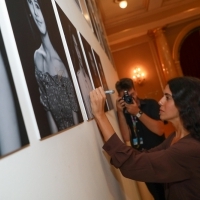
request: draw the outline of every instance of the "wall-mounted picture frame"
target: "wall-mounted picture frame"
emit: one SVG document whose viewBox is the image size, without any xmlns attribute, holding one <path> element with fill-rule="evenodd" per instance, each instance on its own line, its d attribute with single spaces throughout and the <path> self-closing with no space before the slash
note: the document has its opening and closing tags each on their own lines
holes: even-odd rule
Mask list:
<svg viewBox="0 0 200 200">
<path fill-rule="evenodd" d="M 106 79 L 103 69 L 101 61 L 99 55 L 94 51 L 96 50 L 92 49 L 93 56 L 95 61 L 98 72 L 100 77 L 101 83 L 101 85 L 105 91 L 108 90 L 109 90 Z M 108 109 L 108 110 L 112 110 L 113 109 L 113 105 L 110 94 L 106 94 L 106 102 Z"/>
<path fill-rule="evenodd" d="M 0 116 L 0 158 L 6 156 L 23 148 L 29 145 L 29 141 L 25 125 L 20 106 L 17 94 L 12 75 L 6 51 L 4 44 L 3 38 L 1 32 L 1 28 L 0 31 L 0 78 L 1 82 L 0 87 L 0 111 L 1 109 Z"/>
<path fill-rule="evenodd" d="M 83 36 L 80 32 L 78 32 L 81 45 L 82 49 L 86 64 L 88 68 L 89 73 L 90 73 L 93 86 L 94 89 L 99 87 L 101 86 L 101 82 L 96 65 L 93 55 L 92 49 L 89 43 L 88 42 Z"/>
<path fill-rule="evenodd" d="M 92 28 L 93 31 L 95 35 L 101 46 L 107 55 L 107 56 L 113 65 L 114 65 L 113 59 L 112 56 L 108 43 L 104 26 L 102 20 L 101 15 L 97 7 L 95 0 L 84 0 L 87 7 L 88 15 L 87 17 L 89 17 L 91 22 Z"/>
<path fill-rule="evenodd" d="M 93 88 L 97 88 L 101 86 L 103 87 L 100 75 L 98 68 L 96 64 L 96 61 L 93 55 L 93 53 L 92 49 L 90 45 L 87 41 L 82 35 L 79 31 L 79 37 L 81 45 L 85 60 L 86 64 L 88 68 L 93 86 Z M 105 111 L 105 112 L 109 110 L 108 104 L 106 99 L 105 107 L 104 109 Z"/>
<path fill-rule="evenodd" d="M 95 13 L 94 7 L 91 1 L 92 0 L 85 0 L 85 1 L 87 8 L 90 20 L 92 25 L 92 29 L 94 34 L 99 42 L 101 41 L 100 38 L 100 36 L 98 30 L 97 21 Z"/>
<path fill-rule="evenodd" d="M 83 118 L 80 107 L 71 76 L 68 63 L 63 45 L 51 1 L 49 0 L 37 0 L 33 1 L 21 0 L 5 0 L 12 27 L 18 51 L 26 81 L 38 128 L 40 133 L 40 138 L 44 138 L 77 125 L 83 122 Z"/>
<path fill-rule="evenodd" d="M 66 41 L 70 55 L 74 71 L 76 78 L 80 91 L 84 105 L 86 112 L 87 116 L 87 120 L 93 119 L 93 116 L 91 107 L 89 94 L 92 89 L 93 91 L 93 88 L 89 73 L 85 62 L 84 57 L 82 52 L 77 30 L 59 6 L 57 3 L 57 9 L 62 26 Z"/>
<path fill-rule="evenodd" d="M 88 24 L 93 31 L 92 23 L 89 15 L 89 14 L 86 4 L 85 0 L 79 0 L 81 9 L 82 11 L 82 13 Z"/>
</svg>

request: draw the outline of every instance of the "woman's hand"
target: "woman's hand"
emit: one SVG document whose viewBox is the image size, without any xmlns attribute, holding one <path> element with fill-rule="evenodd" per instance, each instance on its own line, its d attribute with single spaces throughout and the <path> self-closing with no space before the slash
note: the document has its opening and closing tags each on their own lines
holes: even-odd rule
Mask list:
<svg viewBox="0 0 200 200">
<path fill-rule="evenodd" d="M 90 92 L 90 98 L 92 110 L 93 116 L 94 114 L 95 118 L 97 118 L 103 115 L 104 113 L 105 115 L 104 109 L 106 97 L 105 93 L 102 87 L 100 87 Z"/>
</svg>

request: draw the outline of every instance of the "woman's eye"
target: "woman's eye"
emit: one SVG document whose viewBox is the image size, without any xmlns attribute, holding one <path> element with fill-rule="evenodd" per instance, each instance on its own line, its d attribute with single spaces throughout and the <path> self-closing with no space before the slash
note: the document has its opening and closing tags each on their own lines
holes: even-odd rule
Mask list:
<svg viewBox="0 0 200 200">
<path fill-rule="evenodd" d="M 166 98 L 167 101 L 172 99 L 172 97 L 167 95 Z"/>
</svg>

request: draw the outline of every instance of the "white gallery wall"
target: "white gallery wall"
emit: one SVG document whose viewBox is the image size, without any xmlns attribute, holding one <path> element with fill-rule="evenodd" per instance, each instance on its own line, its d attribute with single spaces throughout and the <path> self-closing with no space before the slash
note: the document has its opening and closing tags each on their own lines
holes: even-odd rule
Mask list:
<svg viewBox="0 0 200 200">
<path fill-rule="evenodd" d="M 0 159 L 0 200 L 89 200 L 121 200 L 130 199 L 139 200 L 141 199 L 134 181 L 123 178 L 119 172 L 110 165 L 109 158 L 102 149 L 103 141 L 98 129 L 94 120 L 84 120 L 84 122 L 74 127 L 45 138 L 41 140 L 39 137 L 39 133 L 25 79 L 8 15 L 5 2 L 4 0 L 0 0 L 0 26 L 3 37 L 6 50 L 21 108 L 30 144 L 22 149 L 15 152 Z M 97 40 L 90 27 L 76 4 L 74 0 L 56 0 L 58 4 L 76 28 L 90 44 L 100 57 L 109 89 L 114 89 L 115 82 L 119 79 L 115 69 Z M 118 127 L 115 108 L 107 112 L 107 116 L 113 125 L 116 132 L 120 137 L 120 132 Z M 117 95 L 116 93 L 111 96 L 114 106 Z"/>
</svg>

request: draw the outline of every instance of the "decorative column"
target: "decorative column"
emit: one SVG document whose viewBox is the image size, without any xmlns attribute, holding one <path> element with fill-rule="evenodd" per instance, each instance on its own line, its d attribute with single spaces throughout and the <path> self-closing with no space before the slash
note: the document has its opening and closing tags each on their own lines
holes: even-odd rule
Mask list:
<svg viewBox="0 0 200 200">
<path fill-rule="evenodd" d="M 153 35 L 154 39 L 155 39 L 155 43 L 162 68 L 165 77 L 165 81 L 167 81 L 172 78 L 179 76 L 176 69 L 175 64 L 173 60 L 172 55 L 170 50 L 165 36 L 162 28 L 157 28 L 148 32 L 152 35 Z"/>
</svg>

